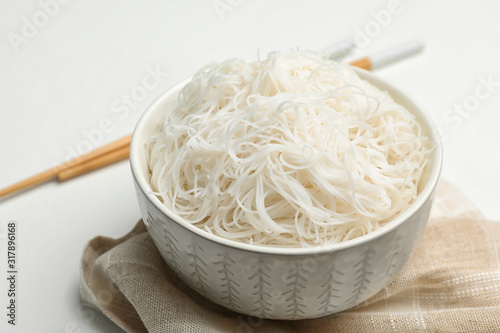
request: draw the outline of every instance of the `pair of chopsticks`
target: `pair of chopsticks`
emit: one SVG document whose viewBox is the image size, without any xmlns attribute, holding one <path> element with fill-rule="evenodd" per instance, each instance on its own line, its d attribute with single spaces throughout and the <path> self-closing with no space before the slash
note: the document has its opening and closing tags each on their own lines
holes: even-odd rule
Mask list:
<svg viewBox="0 0 500 333">
<path fill-rule="evenodd" d="M 0 191 L 0 197 L 4 196 L 28 187 L 53 179 L 57 179 L 61 182 L 65 181 L 85 173 L 113 163 L 124 159 L 128 158 L 129 154 L 130 141 L 132 135 L 129 135 L 109 144 L 50 169 L 5 188 Z"/>
<path fill-rule="evenodd" d="M 50 180 L 57 179 L 62 182 L 91 171 L 99 168 L 119 161 L 128 158 L 129 154 L 129 148 L 132 135 L 129 135 L 116 141 L 48 170 L 0 190 L 0 197 L 4 196 L 40 183 Z M 369 70 L 374 69 L 416 53 L 420 51 L 424 46 L 419 40 L 398 45 L 389 49 L 378 52 L 368 57 L 364 57 L 353 62 L 350 62 L 350 65 Z M 332 54 L 346 49 L 345 40 L 343 40 L 342 45 L 338 43 L 329 49 Z M 347 48 L 354 48 L 354 40 L 351 41 Z"/>
<path fill-rule="evenodd" d="M 358 59 L 349 63 L 350 65 L 368 70 L 376 69 L 397 61 L 419 52 L 423 49 L 423 42 L 419 40 L 414 40 L 399 44 L 387 49 L 382 50 L 372 54 L 369 56 Z M 327 48 L 326 52 L 330 53 L 333 58 L 338 57 L 344 53 L 356 47 L 354 37 L 351 37 L 341 40 Z"/>
</svg>

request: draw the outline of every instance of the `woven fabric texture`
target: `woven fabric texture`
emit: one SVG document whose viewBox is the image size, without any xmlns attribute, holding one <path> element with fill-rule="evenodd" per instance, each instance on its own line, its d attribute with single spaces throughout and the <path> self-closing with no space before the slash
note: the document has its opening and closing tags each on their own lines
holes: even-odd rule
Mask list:
<svg viewBox="0 0 500 333">
<path fill-rule="evenodd" d="M 395 279 L 376 295 L 351 310 L 323 318 L 297 321 L 282 321 L 264 320 L 232 312 L 207 300 L 188 287 L 169 269 L 156 249 L 141 221 L 128 234 L 118 240 L 99 236 L 91 240 L 85 249 L 82 257 L 80 290 L 83 302 L 98 309 L 127 332 L 349 332 L 500 332 L 500 223 L 487 220 L 466 197 L 450 184 L 442 181 L 439 186 L 430 221 L 420 243 L 405 267 Z"/>
</svg>

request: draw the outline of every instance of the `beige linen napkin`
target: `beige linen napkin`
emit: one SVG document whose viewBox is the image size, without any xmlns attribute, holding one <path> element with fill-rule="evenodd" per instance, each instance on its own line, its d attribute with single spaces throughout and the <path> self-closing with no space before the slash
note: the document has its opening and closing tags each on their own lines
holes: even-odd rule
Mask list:
<svg viewBox="0 0 500 333">
<path fill-rule="evenodd" d="M 409 261 L 397 278 L 376 295 L 355 308 L 342 313 L 318 319 L 295 321 L 283 321 L 263 320 L 232 312 L 207 300 L 188 287 L 169 269 L 156 249 L 143 224 L 139 222 L 130 233 L 117 240 L 99 236 L 90 241 L 83 254 L 82 265 L 81 295 L 84 302 L 100 310 L 118 325 L 128 332 L 500 332 L 500 223 L 485 220 L 483 216 L 458 190 L 443 181 L 439 187 L 430 222 L 418 247 Z"/>
</svg>

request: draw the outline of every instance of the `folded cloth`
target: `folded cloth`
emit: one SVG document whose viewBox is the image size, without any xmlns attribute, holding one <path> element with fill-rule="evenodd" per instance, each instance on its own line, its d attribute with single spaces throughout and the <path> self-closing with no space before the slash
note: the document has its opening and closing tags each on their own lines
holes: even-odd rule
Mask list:
<svg viewBox="0 0 500 333">
<path fill-rule="evenodd" d="M 127 332 L 421 332 L 500 332 L 500 223 L 489 221 L 456 189 L 448 183 L 441 182 L 428 226 L 419 245 L 402 271 L 389 285 L 367 301 L 350 310 L 323 318 L 294 321 L 265 320 L 235 313 L 211 302 L 191 289 L 175 275 L 165 263 L 141 221 L 125 237 L 114 239 L 99 236 L 90 241 L 83 254 L 81 269 L 81 294 L 83 302 L 98 309 Z"/>
</svg>

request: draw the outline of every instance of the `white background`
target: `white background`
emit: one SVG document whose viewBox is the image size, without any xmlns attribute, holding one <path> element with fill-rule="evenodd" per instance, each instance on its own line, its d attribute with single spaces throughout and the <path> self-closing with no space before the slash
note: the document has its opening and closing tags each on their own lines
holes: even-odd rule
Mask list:
<svg viewBox="0 0 500 333">
<path fill-rule="evenodd" d="M 242 1 L 238 0 L 202 1 L 153 1 L 143 2 L 126 0 L 86 1 L 73 0 L 55 7 L 54 0 L 44 0 L 53 16 L 45 15 L 39 1 L 0 0 L 0 188 L 62 162 L 74 151 L 89 145 L 101 145 L 131 133 L 137 120 L 147 106 L 164 91 L 208 62 L 234 57 L 253 58 L 274 50 L 285 51 L 293 47 L 321 49 L 349 34 L 367 30 L 371 36 L 360 37 L 360 46 L 351 59 L 415 38 L 421 38 L 427 47 L 421 54 L 375 71 L 378 75 L 399 87 L 420 103 L 443 131 L 445 160 L 442 176 L 464 191 L 489 219 L 500 220 L 500 133 L 500 2 L 494 0 L 458 1 L 400 1 L 400 12 L 377 24 L 375 13 L 387 8 L 389 1 Z M 78 288 L 80 256 L 87 241 L 98 235 L 117 237 L 127 233 L 140 218 L 128 163 L 123 162 L 64 183 L 51 182 L 0 202 L 0 233 L 5 233 L 8 220 L 18 222 L 18 325 L 14 328 L 6 324 L 5 310 L 0 310 L 0 331 L 33 332 L 121 332 L 119 328 L 101 314 L 81 308 Z M 160 71 L 160 84 L 136 104 L 124 109 L 123 96 L 138 90 L 150 70 Z M 7 287 L 4 276 L 6 244 L 4 234 L 0 250 L 0 309 L 6 309 Z M 96 134 L 103 119 L 109 119 L 113 129 Z M 487 97 L 483 80 L 494 82 Z M 458 105 L 470 103 L 464 111 L 458 113 Z M 30 30 L 27 26 L 33 23 L 40 25 Z"/>
</svg>

